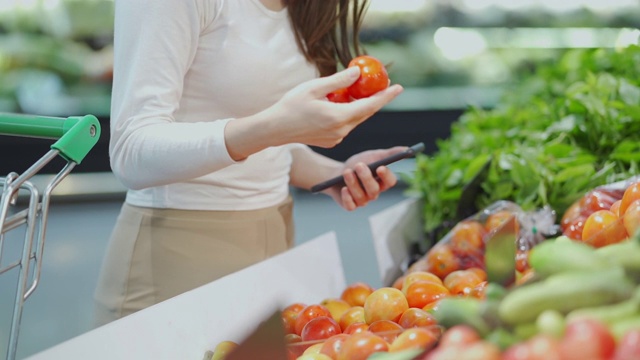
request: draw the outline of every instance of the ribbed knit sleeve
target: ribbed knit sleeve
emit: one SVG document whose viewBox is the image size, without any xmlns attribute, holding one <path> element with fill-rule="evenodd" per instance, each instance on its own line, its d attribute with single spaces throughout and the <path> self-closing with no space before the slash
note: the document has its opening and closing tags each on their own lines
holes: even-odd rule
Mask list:
<svg viewBox="0 0 640 360">
<path fill-rule="evenodd" d="M 140 189 L 184 181 L 206 175 L 234 163 L 227 151 L 224 138 L 224 128 L 230 119 L 204 119 L 198 122 L 182 122 L 174 117 L 179 107 L 185 76 L 196 55 L 201 32 L 215 17 L 215 2 L 202 0 L 115 0 L 114 74 L 111 113 L 110 161 L 113 172 L 124 185 L 132 189 Z"/>
</svg>

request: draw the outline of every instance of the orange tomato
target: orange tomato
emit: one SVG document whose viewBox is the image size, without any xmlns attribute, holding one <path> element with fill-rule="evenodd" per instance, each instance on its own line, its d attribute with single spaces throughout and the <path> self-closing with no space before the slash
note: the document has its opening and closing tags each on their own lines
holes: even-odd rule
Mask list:
<svg viewBox="0 0 640 360">
<path fill-rule="evenodd" d="M 442 280 L 437 276 L 429 272 L 423 271 L 416 271 L 418 272 L 413 272 L 406 275 L 403 282 L 401 289 L 406 296 L 406 291 L 409 286 L 413 283 L 417 281 L 425 281 L 432 282 L 438 284 L 442 284 Z"/>
<path fill-rule="evenodd" d="M 392 285 L 392 287 L 396 288 L 400 290 L 402 290 L 402 285 L 403 287 L 404 280 L 406 277 L 406 275 L 404 275 L 396 279 Z"/>
<path fill-rule="evenodd" d="M 595 189 L 585 194 L 584 204 L 582 208 L 582 215 L 588 216 L 592 213 L 601 210 L 609 210 L 615 201 L 619 200 L 620 196 L 614 191 L 609 191 L 601 189 Z"/>
<path fill-rule="evenodd" d="M 371 295 L 368 296 L 365 302 L 364 307 L 365 323 L 370 324 L 379 320 L 390 320 L 396 322 L 409 307 L 408 301 L 404 294 L 400 290 L 390 287 L 384 287 L 374 291 Z"/>
<path fill-rule="evenodd" d="M 373 322 L 369 326 L 368 331 L 376 334 L 382 338 L 389 343 L 392 343 L 398 335 L 402 332 L 403 329 L 404 328 L 397 323 L 393 321 L 387 320 L 381 320 Z"/>
<path fill-rule="evenodd" d="M 358 322 L 365 323 L 364 311 L 364 307 L 360 306 L 354 306 L 345 312 L 340 319 L 339 323 L 342 330 L 344 331 L 350 325 Z"/>
<path fill-rule="evenodd" d="M 363 306 L 366 299 L 374 290 L 371 286 L 363 282 L 356 282 L 347 286 L 343 291 L 340 298 L 345 301 L 352 306 Z"/>
<path fill-rule="evenodd" d="M 345 301 L 341 299 L 333 298 L 328 298 L 323 300 L 320 304 L 326 307 L 330 312 L 331 316 L 334 320 L 339 321 L 341 317 L 351 306 L 350 304 Z"/>
<path fill-rule="evenodd" d="M 615 214 L 608 210 L 598 210 L 590 215 L 587 219 L 585 223 L 582 235 L 582 240 L 587 243 L 595 247 L 600 247 L 620 242 L 629 237 L 623 223 Z"/>
<path fill-rule="evenodd" d="M 473 272 L 483 281 L 487 280 L 487 274 L 485 270 L 477 267 L 472 267 L 467 269 L 467 270 Z"/>
<path fill-rule="evenodd" d="M 412 349 L 426 349 L 436 343 L 438 335 L 426 328 L 412 328 L 404 330 L 399 336 L 397 336 L 389 347 L 389 352 L 395 352 Z"/>
<path fill-rule="evenodd" d="M 387 352 L 389 347 L 388 343 L 380 337 L 370 332 L 365 332 L 352 335 L 344 341 L 340 350 L 338 353 L 336 360 L 366 360 L 372 354 L 378 352 Z"/>
<path fill-rule="evenodd" d="M 448 245 L 442 243 L 434 246 L 427 254 L 427 259 L 429 266 L 429 272 L 437 275 L 440 279 L 444 279 L 448 274 L 460 268 L 459 260 Z"/>
<path fill-rule="evenodd" d="M 491 232 L 497 229 L 505 222 L 511 218 L 515 214 L 511 211 L 505 210 L 501 210 L 493 213 L 488 216 L 484 226 L 487 233 Z"/>
<path fill-rule="evenodd" d="M 484 248 L 484 238 L 486 234 L 486 231 L 483 225 L 476 221 L 469 220 L 458 223 L 451 232 L 450 243 L 451 248 L 454 253 L 460 255 L 473 255 L 480 254 Z"/>
<path fill-rule="evenodd" d="M 618 200 L 614 202 L 609 210 L 615 214 L 617 215 L 615 216 L 621 217 L 620 214 L 620 207 L 622 200 Z"/>
<path fill-rule="evenodd" d="M 435 301 L 450 295 L 449 290 L 443 285 L 428 281 L 415 281 L 407 288 L 406 297 L 409 307 L 414 308 L 422 308 L 428 304 Z"/>
<path fill-rule="evenodd" d="M 462 270 L 458 270 L 451 273 L 445 278 L 444 282 L 444 286 L 448 289 L 451 294 L 458 295 L 468 295 L 472 289 L 483 281 L 474 271 Z"/>
<path fill-rule="evenodd" d="M 628 235 L 632 236 L 636 234 L 636 233 L 640 227 L 640 200 L 636 200 L 629 205 L 626 210 L 623 216 L 623 223 Z"/>
<path fill-rule="evenodd" d="M 346 339 L 349 338 L 349 335 L 343 334 L 337 334 L 324 341 L 323 345 L 320 349 L 320 353 L 328 356 L 332 359 L 336 359 L 337 355 Z"/>
<path fill-rule="evenodd" d="M 624 215 L 628 207 L 636 200 L 640 200 L 640 182 L 636 182 L 628 187 L 624 192 L 621 202 L 619 210 L 619 214 Z"/>
<path fill-rule="evenodd" d="M 432 302 L 423 307 L 422 309 L 430 314 L 432 314 L 437 310 L 438 306 L 439 303 L 441 299 L 439 299 L 437 300 Z"/>
<path fill-rule="evenodd" d="M 437 325 L 437 322 L 435 316 L 422 309 L 416 308 L 408 308 L 402 315 L 398 321 L 399 325 L 406 329 L 414 327 L 426 327 L 430 326 Z"/>
<path fill-rule="evenodd" d="M 480 299 L 484 299 L 488 283 L 487 281 L 483 281 L 471 289 L 468 295 L 475 298 Z"/>
</svg>

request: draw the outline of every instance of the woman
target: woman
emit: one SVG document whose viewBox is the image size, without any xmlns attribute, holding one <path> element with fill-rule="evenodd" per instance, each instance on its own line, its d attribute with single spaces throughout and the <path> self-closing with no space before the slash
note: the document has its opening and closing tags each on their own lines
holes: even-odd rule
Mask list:
<svg viewBox="0 0 640 360">
<path fill-rule="evenodd" d="M 307 146 L 331 147 L 341 142 L 348 133 L 403 91 L 397 84 L 371 97 L 343 105 L 326 101 L 326 94 L 350 85 L 360 76 L 357 67 L 337 72 L 338 59 L 343 67 L 359 49 L 357 39 L 358 29 L 366 4 L 359 1 L 337 0 L 115 0 L 115 58 L 111 121 L 110 158 L 114 173 L 129 190 L 110 241 L 96 293 L 96 313 L 98 325 L 112 321 L 280 253 L 293 245 L 292 203 L 288 186 L 305 188 L 343 173 L 346 185 L 324 191 L 347 211 L 363 206 L 396 183 L 395 175 L 385 167 L 376 168 L 377 179 L 365 164 L 404 149 L 398 148 L 363 152 L 342 163 L 317 154 Z"/>
</svg>

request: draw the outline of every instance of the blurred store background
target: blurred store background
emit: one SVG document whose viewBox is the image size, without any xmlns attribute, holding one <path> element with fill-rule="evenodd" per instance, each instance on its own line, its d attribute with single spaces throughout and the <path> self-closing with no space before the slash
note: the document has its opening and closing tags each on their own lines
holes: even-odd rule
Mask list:
<svg viewBox="0 0 640 360">
<path fill-rule="evenodd" d="M 361 38 L 368 52 L 388 63 L 392 81 L 403 85 L 406 90 L 395 102 L 357 129 L 338 147 L 319 151 L 341 160 L 360 150 L 425 142 L 428 153 L 437 150 L 437 140 L 448 137 L 451 124 L 470 106 L 490 108 L 498 102 L 504 92 L 542 63 L 557 61 L 566 50 L 578 48 L 616 48 L 638 43 L 640 36 L 640 0 L 372 0 Z M 19 355 L 25 357 L 89 330 L 90 299 L 102 252 L 122 199 L 122 190 L 110 175 L 107 152 L 112 65 L 113 0 L 0 0 L 0 111 L 67 117 L 74 115 L 95 114 L 102 124 L 103 135 L 99 143 L 84 161 L 60 187 L 57 207 L 52 208 L 47 254 L 51 256 L 51 266 L 45 263 L 43 284 L 27 302 Z M 403 198 L 401 188 L 372 208 L 346 216 L 331 211 L 330 204 L 300 193 L 297 211 L 299 241 L 316 236 L 328 229 L 322 225 L 331 224 L 345 242 L 340 246 L 346 258 L 371 259 L 366 217 Z M 48 150 L 50 140 L 0 137 L 0 177 L 12 171 L 22 172 Z M 5 353 L 15 278 L 0 275 L 0 356 Z M 344 263 L 348 281 L 364 280 L 376 285 L 375 265 Z M 42 171 L 50 174 L 60 168 L 61 162 L 54 162 Z"/>
</svg>

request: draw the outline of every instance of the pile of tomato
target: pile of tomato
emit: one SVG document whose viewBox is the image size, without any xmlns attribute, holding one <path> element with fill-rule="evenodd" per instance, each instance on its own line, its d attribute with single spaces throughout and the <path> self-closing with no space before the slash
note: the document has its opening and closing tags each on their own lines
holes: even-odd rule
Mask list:
<svg viewBox="0 0 640 360">
<path fill-rule="evenodd" d="M 583 241 L 595 247 L 600 247 L 623 241 L 633 235 L 640 225 L 640 182 L 634 182 L 625 189 L 615 189 L 597 188 L 589 192 L 573 204 L 564 214 L 560 224 L 564 235 L 572 239 Z"/>
</svg>

